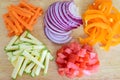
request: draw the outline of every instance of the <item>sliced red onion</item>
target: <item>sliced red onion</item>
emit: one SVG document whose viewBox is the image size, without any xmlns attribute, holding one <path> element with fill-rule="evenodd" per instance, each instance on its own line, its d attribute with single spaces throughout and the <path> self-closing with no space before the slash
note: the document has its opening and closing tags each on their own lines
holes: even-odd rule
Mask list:
<svg viewBox="0 0 120 80">
<path fill-rule="evenodd" d="M 59 44 L 63 44 L 69 42 L 72 38 L 71 36 L 70 38 L 71 30 L 78 27 L 79 27 L 82 22 L 81 18 L 78 16 L 80 15 L 74 12 L 78 12 L 77 11 L 76 7 L 77 8 L 74 4 L 73 2 L 69 1 L 65 1 L 63 2 L 56 2 L 51 5 L 50 6 L 46 12 L 44 19 L 45 28 L 44 29 L 45 35 L 46 35 L 48 39 L 55 43 Z"/>
<path fill-rule="evenodd" d="M 49 26 L 52 30 L 62 33 L 66 31 L 63 31 L 59 29 L 58 30 L 55 26 L 51 25 L 51 24 L 48 20 L 46 15 L 44 20 L 45 26 Z"/>
<path fill-rule="evenodd" d="M 79 13 L 79 11 L 75 4 L 73 3 L 75 2 L 70 2 L 72 3 L 69 2 L 67 3 L 66 4 L 66 10 L 69 17 L 70 17 L 79 23 L 81 23 L 82 20 L 78 13 Z M 71 8 L 72 8 L 72 9 L 71 10 Z"/>
<path fill-rule="evenodd" d="M 62 36 L 64 35 L 58 35 L 51 32 L 46 28 L 48 32 L 49 35 L 55 40 L 59 41 L 63 41 L 67 40 L 70 36 L 68 35 Z"/>
<path fill-rule="evenodd" d="M 62 1 L 59 5 L 59 10 L 58 8 L 59 12 L 58 12 L 60 16 L 60 17 L 62 20 L 63 21 L 68 25 L 65 27 L 65 30 L 69 31 L 70 30 L 73 28 L 68 24 L 71 23 L 67 20 L 62 11 L 64 9 L 62 8 L 63 4 Z"/>
<path fill-rule="evenodd" d="M 58 23 L 61 21 L 57 21 L 59 20 L 55 17 L 57 15 L 53 12 L 52 5 L 51 7 L 48 11 L 49 14 L 48 15 L 49 19 L 50 17 L 52 21 L 53 19 L 54 24 L 58 25 L 56 26 L 58 27 L 62 30 L 66 30 L 64 28 L 64 26 L 68 26 L 66 25 L 65 25 Z"/>
<path fill-rule="evenodd" d="M 79 10 L 75 4 L 74 2 L 71 2 L 68 8 L 69 15 L 74 18 L 80 20 L 81 20 L 81 17 L 79 15 Z"/>
<path fill-rule="evenodd" d="M 48 28 L 44 28 L 45 33 L 48 39 L 55 43 L 59 44 L 63 44 L 68 42 L 73 38 L 71 37 L 70 37 L 66 40 L 62 41 L 58 41 L 53 39 L 48 32 L 50 32 L 46 29 Z"/>
<path fill-rule="evenodd" d="M 71 31 L 66 32 L 62 33 L 57 32 L 53 30 L 47 26 L 46 25 L 47 29 L 48 29 L 53 33 L 59 35 L 70 35 L 71 33 Z"/>
<path fill-rule="evenodd" d="M 59 20 L 60 26 L 62 23 L 63 27 L 62 27 L 65 31 L 65 28 L 69 26 L 67 23 L 63 22 L 63 21 L 60 17 L 58 10 L 59 10 L 59 2 L 57 3 L 54 5 L 53 5 L 56 18 L 56 20 Z"/>
<path fill-rule="evenodd" d="M 63 7 L 62 13 L 63 12 L 64 17 L 68 20 L 69 24 L 69 26 L 76 27 L 81 25 L 76 21 L 68 16 L 68 14 L 66 10 L 66 7 L 70 7 L 65 5 L 67 4 L 65 3 L 64 2 L 62 7 Z"/>
</svg>

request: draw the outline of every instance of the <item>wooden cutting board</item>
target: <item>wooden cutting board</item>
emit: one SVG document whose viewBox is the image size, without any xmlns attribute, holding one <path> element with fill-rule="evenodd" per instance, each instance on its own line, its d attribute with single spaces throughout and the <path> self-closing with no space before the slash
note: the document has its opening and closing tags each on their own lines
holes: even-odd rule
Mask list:
<svg viewBox="0 0 120 80">
<path fill-rule="evenodd" d="M 33 78 L 26 74 L 21 77 L 18 77 L 17 80 L 120 80 L 120 45 L 119 45 L 115 47 L 113 47 L 109 50 L 111 51 L 106 52 L 101 49 L 97 46 L 95 46 L 95 48 L 98 53 L 100 60 L 101 66 L 100 64 L 100 69 L 97 73 L 90 76 L 85 76 L 81 78 L 77 79 L 67 79 L 69 78 L 59 76 L 58 72 L 57 74 L 57 69 L 55 61 L 50 62 L 50 64 L 48 74 L 47 76 L 42 76 L 42 72 L 40 76 Z M 11 4 L 16 4 L 20 1 L 18 0 L 0 0 L 0 80 L 12 80 L 11 78 L 11 74 L 13 70 L 13 67 L 9 61 L 8 62 L 7 56 L 4 51 L 4 48 L 8 43 L 11 39 L 12 38 L 7 37 L 7 31 L 4 24 L 2 17 L 3 14 L 7 12 L 6 7 Z M 43 27 L 44 27 L 43 22 L 43 15 L 38 21 L 36 25 L 35 24 L 34 29 L 31 33 L 37 38 L 41 41 L 45 43 L 51 52 L 54 57 L 56 56 L 56 53 L 55 53 L 58 48 L 60 48 L 61 45 L 57 45 L 49 41 L 44 34 Z M 45 12 L 49 5 L 58 0 L 29 0 L 29 2 L 37 6 L 39 6 L 43 7 L 44 11 Z M 93 2 L 93 0 L 76 0 L 80 8 L 80 13 L 82 14 L 85 10 L 86 9 L 88 4 Z M 82 27 L 79 28 L 73 31 L 72 35 L 74 39 L 77 39 L 77 37 L 82 36 L 84 36 L 84 32 L 82 31 Z M 120 10 L 120 0 L 113 0 L 113 4 Z"/>
</svg>

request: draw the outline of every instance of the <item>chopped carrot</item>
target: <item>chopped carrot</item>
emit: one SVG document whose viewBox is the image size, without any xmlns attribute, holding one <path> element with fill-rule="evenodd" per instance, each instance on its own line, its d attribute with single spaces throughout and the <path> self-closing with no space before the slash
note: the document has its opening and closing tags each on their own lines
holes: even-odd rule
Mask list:
<svg viewBox="0 0 120 80">
<path fill-rule="evenodd" d="M 35 10 L 33 5 L 32 7 L 30 6 L 28 5 L 30 4 L 26 4 L 26 3 L 22 1 L 20 4 L 20 6 L 24 7 L 35 13 L 37 12 Z"/>
<path fill-rule="evenodd" d="M 10 5 L 16 9 L 20 10 L 22 12 L 27 13 L 31 15 L 34 15 L 34 13 L 29 11 L 30 10 L 28 10 L 24 8 L 18 7 L 20 6 Z"/>
<path fill-rule="evenodd" d="M 88 7 L 88 8 L 83 15 L 84 28 L 85 34 L 86 32 L 88 36 L 84 39 L 80 37 L 79 39 L 81 43 L 86 44 L 86 43 L 92 45 L 94 45 L 99 42 L 100 43 L 101 43 L 102 48 L 106 50 L 110 50 L 108 49 L 112 46 L 116 46 L 114 45 L 120 44 L 120 12 L 112 5 L 112 1 L 110 0 L 94 0 L 94 3 Z"/>
<path fill-rule="evenodd" d="M 27 30 L 26 29 L 30 31 L 34 30 L 33 29 L 33 26 L 36 22 L 39 16 L 40 16 L 44 13 L 43 12 L 42 8 L 34 6 L 35 5 L 29 4 L 28 5 L 27 1 L 23 1 L 25 0 L 21 1 L 18 5 L 12 5 L 8 6 L 8 13 L 4 15 L 3 16 L 4 21 L 7 29 L 8 29 L 8 36 L 10 36 L 10 37 L 15 35 L 19 35 L 23 33 L 23 31 Z"/>
<path fill-rule="evenodd" d="M 16 27 L 14 27 L 14 25 L 12 21 L 5 15 L 3 16 L 5 21 L 8 25 L 9 29 L 13 30 L 17 35 L 18 31 Z"/>
<path fill-rule="evenodd" d="M 38 18 L 39 12 L 39 11 L 42 9 L 38 8 L 35 14 L 31 19 L 29 23 L 31 25 L 34 21 L 36 18 L 37 16 Z"/>
<path fill-rule="evenodd" d="M 11 10 L 15 11 L 18 15 L 28 17 L 28 18 L 32 16 L 31 15 L 27 13 L 23 12 L 18 9 L 17 9 L 11 5 L 11 6 L 7 8 L 10 10 Z"/>
<path fill-rule="evenodd" d="M 20 35 L 23 31 L 22 28 L 23 27 L 21 27 L 19 22 L 18 21 L 14 16 L 10 10 L 9 15 L 14 23 L 15 25 L 15 26 L 19 32 Z"/>
</svg>

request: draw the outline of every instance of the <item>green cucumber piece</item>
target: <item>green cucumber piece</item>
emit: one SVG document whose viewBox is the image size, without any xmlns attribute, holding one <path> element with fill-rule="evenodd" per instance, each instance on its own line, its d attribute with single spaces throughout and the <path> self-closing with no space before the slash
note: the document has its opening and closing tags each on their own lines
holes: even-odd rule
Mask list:
<svg viewBox="0 0 120 80">
<path fill-rule="evenodd" d="M 9 60 L 13 57 L 13 53 L 11 52 L 7 52 L 8 60 Z"/>
<path fill-rule="evenodd" d="M 19 48 L 19 46 L 9 46 L 4 49 L 7 51 L 18 50 Z"/>
<path fill-rule="evenodd" d="M 24 51 L 22 50 L 16 50 L 18 51 L 14 51 L 13 54 L 14 55 L 19 55 Z"/>
<path fill-rule="evenodd" d="M 34 57 L 26 51 L 25 52 L 24 50 L 23 55 L 28 58 L 36 64 L 42 67 L 43 68 L 44 68 L 43 64 L 42 64 Z"/>
<path fill-rule="evenodd" d="M 18 59 L 17 63 L 13 71 L 12 76 L 13 79 L 16 79 L 18 73 L 20 69 L 20 68 L 22 65 L 24 58 L 25 57 L 20 56 Z"/>
<path fill-rule="evenodd" d="M 37 49 L 41 50 L 45 48 L 45 46 L 43 45 L 37 45 L 33 46 L 33 49 Z"/>
<path fill-rule="evenodd" d="M 34 77 L 36 76 L 35 73 L 37 66 L 38 65 L 35 65 L 31 73 L 31 76 Z"/>
<path fill-rule="evenodd" d="M 50 58 L 50 54 L 48 53 L 46 57 L 45 64 L 44 75 L 46 75 L 48 70 L 49 62 Z"/>
<path fill-rule="evenodd" d="M 47 50 L 43 50 L 42 53 L 40 60 L 39 60 L 42 65 L 48 52 Z M 38 76 L 41 70 L 41 66 L 38 66 L 35 72 L 36 75 Z"/>
<path fill-rule="evenodd" d="M 27 73 L 31 73 L 31 69 L 35 66 L 35 62 L 34 64 L 33 62 L 31 63 L 26 67 L 25 72 Z"/>
<path fill-rule="evenodd" d="M 14 56 L 10 59 L 11 63 L 12 63 L 17 60 L 18 56 Z"/>
<path fill-rule="evenodd" d="M 18 38 L 18 36 L 14 36 L 7 46 L 8 47 L 13 45 L 14 43 Z"/>
<path fill-rule="evenodd" d="M 36 64 L 32 62 L 26 67 L 25 71 L 26 73 L 30 73 L 32 69 L 35 65 Z M 35 58 L 38 59 L 40 58 L 36 56 Z"/>
<path fill-rule="evenodd" d="M 38 50 L 34 50 L 30 53 L 34 56 L 40 57 L 40 52 L 39 54 Z"/>
<path fill-rule="evenodd" d="M 19 39 L 24 38 L 27 36 L 28 32 L 29 31 L 25 31 L 20 37 L 21 38 Z"/>
<path fill-rule="evenodd" d="M 19 37 L 14 43 L 14 45 L 18 45 L 19 44 L 23 42 L 21 41 L 20 41 Z"/>
<path fill-rule="evenodd" d="M 48 53 L 50 57 L 50 60 L 53 60 L 54 58 L 50 53 L 49 51 Z"/>
<path fill-rule="evenodd" d="M 28 62 L 29 62 L 29 59 L 26 58 L 24 61 L 24 62 L 19 72 L 19 76 L 22 76 L 23 72 L 24 72 L 25 68 L 26 67 Z"/>
<path fill-rule="evenodd" d="M 28 50 L 26 51 L 32 50 L 33 46 L 31 44 L 31 46 L 20 44 L 19 45 L 19 49 L 22 50 Z"/>
<path fill-rule="evenodd" d="M 41 42 L 36 38 L 30 34 L 28 34 L 27 37 L 31 39 L 37 43 L 38 44 L 42 44 L 42 42 Z"/>
<path fill-rule="evenodd" d="M 38 44 L 36 42 L 30 39 L 26 38 L 20 38 L 21 41 L 33 44 Z"/>
</svg>

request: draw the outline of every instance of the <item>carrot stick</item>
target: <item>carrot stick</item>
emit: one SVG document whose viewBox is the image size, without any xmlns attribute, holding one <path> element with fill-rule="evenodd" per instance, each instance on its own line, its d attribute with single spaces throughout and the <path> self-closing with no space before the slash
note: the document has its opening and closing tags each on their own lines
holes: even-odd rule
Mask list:
<svg viewBox="0 0 120 80">
<path fill-rule="evenodd" d="M 15 33 L 11 31 L 11 32 L 8 33 L 9 38 L 10 37 L 15 35 Z"/>
<path fill-rule="evenodd" d="M 18 33 L 18 31 L 16 27 L 14 27 L 14 25 L 12 21 L 8 18 L 5 16 L 7 15 L 4 16 L 3 15 L 4 19 L 9 26 L 11 30 L 12 29 L 15 33 Z"/>
<path fill-rule="evenodd" d="M 39 11 L 42 9 L 38 8 L 35 14 L 31 19 L 29 23 L 31 25 L 34 21 L 39 15 Z"/>
<path fill-rule="evenodd" d="M 17 12 L 11 11 L 12 13 L 18 21 L 22 24 L 23 24 L 23 26 L 27 27 L 25 28 L 31 31 L 32 30 L 31 25 L 28 24 L 21 19 L 16 13 Z"/>
<path fill-rule="evenodd" d="M 30 4 L 26 3 L 28 2 L 23 2 L 23 0 L 19 5 L 15 6 L 17 5 L 10 5 L 8 8 L 8 13 L 3 16 L 6 27 L 8 31 L 9 31 L 8 36 L 19 35 L 24 31 L 27 29 L 27 30 L 31 31 L 33 30 L 33 26 L 36 22 L 38 17 L 43 14 L 43 12 L 42 8 L 35 7 L 34 5 Z"/>
<path fill-rule="evenodd" d="M 20 11 L 22 10 L 17 9 L 12 6 L 8 7 L 9 10 L 13 10 L 14 11 L 21 16 L 28 17 L 28 18 L 32 16 L 31 15 L 27 13 Z"/>
<path fill-rule="evenodd" d="M 15 23 L 15 25 L 21 35 L 22 31 L 23 32 L 22 28 L 19 23 L 18 21 L 14 16 L 10 10 L 9 15 L 14 23 Z"/>
<path fill-rule="evenodd" d="M 31 15 L 34 15 L 34 13 L 33 13 L 28 10 L 24 8 L 22 8 L 18 6 L 10 5 L 16 9 L 20 10 L 22 12 L 27 13 Z"/>
<path fill-rule="evenodd" d="M 35 10 L 33 5 L 33 7 L 29 6 L 29 4 L 27 4 L 27 3 L 22 1 L 21 3 L 20 1 L 20 6 L 22 6 L 26 8 L 35 13 L 37 12 Z"/>
</svg>

